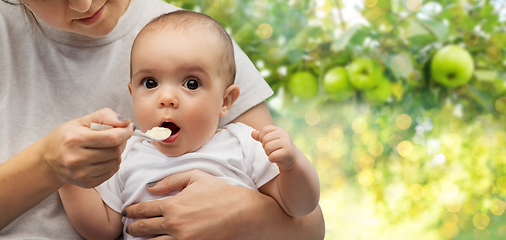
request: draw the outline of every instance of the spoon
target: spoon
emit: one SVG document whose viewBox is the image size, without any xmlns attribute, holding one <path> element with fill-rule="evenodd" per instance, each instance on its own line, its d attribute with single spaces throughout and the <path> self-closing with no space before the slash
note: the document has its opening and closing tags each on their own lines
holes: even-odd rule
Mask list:
<svg viewBox="0 0 506 240">
<path fill-rule="evenodd" d="M 149 141 L 160 142 L 168 138 L 171 134 L 171 130 L 167 128 L 155 127 L 145 133 L 144 133 L 138 129 L 137 130 L 135 125 L 134 124 L 134 129 L 133 136 L 137 136 L 142 137 Z M 96 123 L 92 123 L 91 122 L 90 129 L 99 131 L 113 128 L 112 126 L 103 124 Z"/>
</svg>

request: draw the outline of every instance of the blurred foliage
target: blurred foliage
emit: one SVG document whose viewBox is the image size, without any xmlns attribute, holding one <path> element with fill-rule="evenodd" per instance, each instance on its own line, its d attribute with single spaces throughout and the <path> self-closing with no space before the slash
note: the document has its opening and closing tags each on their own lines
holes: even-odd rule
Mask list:
<svg viewBox="0 0 506 240">
<path fill-rule="evenodd" d="M 324 0 L 181 0 L 169 2 L 185 9 L 207 13 L 218 20 L 247 54 L 276 93 L 268 102 L 276 123 L 291 132 L 294 141 L 314 164 L 320 176 L 322 189 L 321 204 L 326 219 L 327 239 L 506 239 L 506 220 L 504 212 L 506 207 L 506 24 L 500 13 L 506 6 L 503 0 L 372 0 L 358 1 Z M 458 86 L 451 87 L 436 79 L 437 72 L 431 64 L 437 51 L 448 45 L 459 46 L 471 55 L 474 66 L 471 77 Z M 357 83 L 350 67 L 358 59 L 373 60 L 372 67 L 358 72 L 374 72 L 377 66 L 382 72 L 373 78 L 373 88 Z M 334 71 L 333 79 L 341 79 L 336 72 L 349 72 L 348 78 L 352 85 L 327 87 L 326 73 L 335 68 L 344 68 L 348 71 Z M 351 22 L 344 17 L 351 6 L 360 14 L 360 21 Z M 442 67 L 447 70 L 460 62 L 456 59 Z M 387 84 L 378 88 L 380 81 Z"/>
</svg>

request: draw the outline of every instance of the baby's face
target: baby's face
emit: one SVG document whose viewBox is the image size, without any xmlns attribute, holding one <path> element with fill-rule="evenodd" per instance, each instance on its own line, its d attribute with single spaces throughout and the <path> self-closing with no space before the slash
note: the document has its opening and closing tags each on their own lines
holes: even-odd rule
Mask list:
<svg viewBox="0 0 506 240">
<path fill-rule="evenodd" d="M 120 18 L 129 6 L 130 0 L 103 0 L 81 1 L 48 0 L 44 1 L 36 0 L 21 0 L 22 3 L 36 16 L 45 23 L 52 27 L 67 31 L 76 33 L 92 37 L 99 37 L 104 36 L 111 32 L 117 24 Z"/>
<path fill-rule="evenodd" d="M 197 37 L 179 32 L 171 32 L 164 30 L 155 30 L 138 38 L 133 49 L 131 65 L 132 73 L 132 80 L 129 86 L 132 97 L 136 119 L 140 129 L 144 132 L 156 126 L 170 128 L 173 133 L 165 142 L 153 143 L 162 153 L 168 156 L 177 156 L 197 150 L 213 136 L 217 129 L 219 120 L 223 115 L 222 107 L 226 86 L 225 81 L 219 71 L 221 62 L 216 56 L 220 56 L 219 38 L 215 36 Z"/>
</svg>

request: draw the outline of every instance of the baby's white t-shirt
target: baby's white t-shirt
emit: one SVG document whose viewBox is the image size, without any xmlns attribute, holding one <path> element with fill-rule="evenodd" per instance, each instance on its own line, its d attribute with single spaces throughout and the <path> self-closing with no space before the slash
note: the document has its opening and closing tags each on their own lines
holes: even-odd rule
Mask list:
<svg viewBox="0 0 506 240">
<path fill-rule="evenodd" d="M 209 141 L 196 151 L 176 157 L 167 157 L 147 141 L 139 137 L 132 137 L 128 142 L 122 157 L 120 169 L 114 176 L 96 188 L 106 204 L 118 213 L 132 204 L 159 199 L 165 196 L 151 194 L 146 188 L 146 184 L 152 182 L 160 180 L 170 175 L 195 169 L 199 169 L 219 178 L 232 185 L 249 188 L 256 190 L 279 174 L 279 170 L 276 164 L 270 162 L 263 149 L 262 144 L 251 137 L 251 133 L 254 129 L 242 123 L 236 123 L 227 125 L 216 133 Z M 124 219 L 124 229 L 131 223 L 133 219 Z M 131 236 L 123 232 L 126 239 Z"/>
</svg>

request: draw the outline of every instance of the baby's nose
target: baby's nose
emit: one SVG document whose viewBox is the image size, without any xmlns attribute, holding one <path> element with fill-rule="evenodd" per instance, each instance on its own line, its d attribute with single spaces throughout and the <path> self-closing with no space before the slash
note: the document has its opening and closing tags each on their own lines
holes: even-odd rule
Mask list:
<svg viewBox="0 0 506 240">
<path fill-rule="evenodd" d="M 160 101 L 159 102 L 161 107 L 172 107 L 177 108 L 179 104 L 177 103 L 179 103 L 177 95 L 171 91 L 161 91 L 160 97 Z"/>
</svg>

